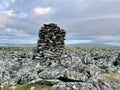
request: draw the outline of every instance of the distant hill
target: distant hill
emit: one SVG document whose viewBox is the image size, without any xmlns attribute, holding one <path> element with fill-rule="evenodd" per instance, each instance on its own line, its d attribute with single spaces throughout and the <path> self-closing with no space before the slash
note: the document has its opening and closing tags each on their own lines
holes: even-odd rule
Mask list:
<svg viewBox="0 0 120 90">
<path fill-rule="evenodd" d="M 68 44 L 65 46 L 72 47 L 118 47 L 116 46 L 108 45 L 101 43 L 90 43 L 84 44 L 78 43 L 80 44 Z"/>
<path fill-rule="evenodd" d="M 5 43 L 0 43 L 0 46 L 3 47 L 3 46 L 6 47 L 35 47 L 37 45 L 35 44 L 17 44 Z"/>
<path fill-rule="evenodd" d="M 118 47 L 116 46 L 108 45 L 101 43 L 90 43 L 84 44 L 78 43 L 80 44 L 67 44 L 64 46 L 71 47 Z M 3 47 L 35 47 L 37 45 L 35 44 L 18 44 L 4 43 L 0 43 L 0 46 Z"/>
</svg>

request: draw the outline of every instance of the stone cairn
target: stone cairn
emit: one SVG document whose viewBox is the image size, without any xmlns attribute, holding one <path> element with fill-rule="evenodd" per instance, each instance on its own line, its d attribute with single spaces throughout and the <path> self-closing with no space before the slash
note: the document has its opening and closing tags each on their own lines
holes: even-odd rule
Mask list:
<svg viewBox="0 0 120 90">
<path fill-rule="evenodd" d="M 49 23 L 51 24 L 44 24 L 43 28 L 42 26 L 41 29 L 39 31 L 39 39 L 37 43 L 37 46 L 34 53 L 35 53 L 34 58 L 34 59 L 42 61 L 40 62 L 43 63 L 47 61 L 55 60 L 59 61 L 57 60 L 60 60 L 65 57 L 66 51 L 64 47 L 65 47 L 64 43 L 65 37 L 66 32 L 55 24 L 53 23 Z"/>
</svg>

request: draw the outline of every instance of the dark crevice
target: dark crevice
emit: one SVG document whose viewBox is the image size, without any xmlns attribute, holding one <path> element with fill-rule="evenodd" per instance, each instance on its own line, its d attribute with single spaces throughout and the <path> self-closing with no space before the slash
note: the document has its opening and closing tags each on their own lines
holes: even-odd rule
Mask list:
<svg viewBox="0 0 120 90">
<path fill-rule="evenodd" d="M 119 65 L 119 62 L 118 61 L 114 61 L 113 64 L 115 66 Z"/>
<path fill-rule="evenodd" d="M 62 77 L 58 77 L 60 78 L 56 78 L 64 82 L 84 82 L 81 80 L 75 80 L 68 78 Z"/>
<path fill-rule="evenodd" d="M 21 77 L 17 82 L 18 85 L 21 85 L 21 80 L 22 82 Z"/>
<path fill-rule="evenodd" d="M 120 52 L 118 56 L 116 59 L 113 63 L 114 66 L 116 66 L 120 65 Z"/>
</svg>

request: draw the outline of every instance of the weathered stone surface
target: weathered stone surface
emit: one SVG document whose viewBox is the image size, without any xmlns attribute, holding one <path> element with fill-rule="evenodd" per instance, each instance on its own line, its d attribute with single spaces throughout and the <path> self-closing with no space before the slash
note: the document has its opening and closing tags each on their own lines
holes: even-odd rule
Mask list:
<svg viewBox="0 0 120 90">
<path fill-rule="evenodd" d="M 66 32 L 55 24 L 53 23 L 49 23 L 51 24 L 44 24 L 44 27 L 41 27 L 40 31 L 39 32 L 39 39 L 37 43 L 37 48 L 36 46 L 34 58 L 38 60 L 41 60 L 42 65 L 45 61 L 50 60 L 59 60 L 63 58 L 64 58 L 65 54 L 66 54 L 64 46 L 65 34 Z"/>
<path fill-rule="evenodd" d="M 55 90 L 114 90 L 116 89 L 112 86 L 110 86 L 112 85 L 108 83 L 100 80 L 98 80 L 98 82 L 87 83 L 79 82 L 61 82 L 59 83 L 54 85 L 53 88 Z"/>
<path fill-rule="evenodd" d="M 53 87 L 54 90 L 97 90 L 94 85 L 93 85 L 90 83 L 74 82 L 60 82 L 62 83 L 55 84 Z"/>
</svg>

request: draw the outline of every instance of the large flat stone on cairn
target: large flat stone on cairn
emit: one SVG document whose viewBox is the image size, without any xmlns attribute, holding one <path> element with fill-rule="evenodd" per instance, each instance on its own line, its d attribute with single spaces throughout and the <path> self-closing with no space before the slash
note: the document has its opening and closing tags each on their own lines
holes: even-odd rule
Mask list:
<svg viewBox="0 0 120 90">
<path fill-rule="evenodd" d="M 66 57 L 67 54 L 66 53 L 64 41 L 65 40 L 65 36 L 66 32 L 55 24 L 53 23 L 49 23 L 51 24 L 44 24 L 43 28 L 42 26 L 41 29 L 39 31 L 39 39 L 37 43 L 37 46 L 34 53 L 35 54 L 34 57 L 35 60 L 40 60 L 41 64 L 47 64 L 45 63 L 50 64 L 54 61 L 50 61 L 53 60 L 57 62 L 58 62 L 62 59 Z"/>
</svg>

